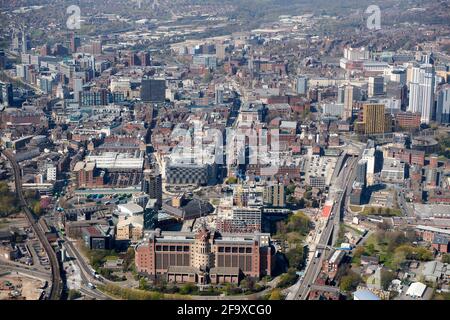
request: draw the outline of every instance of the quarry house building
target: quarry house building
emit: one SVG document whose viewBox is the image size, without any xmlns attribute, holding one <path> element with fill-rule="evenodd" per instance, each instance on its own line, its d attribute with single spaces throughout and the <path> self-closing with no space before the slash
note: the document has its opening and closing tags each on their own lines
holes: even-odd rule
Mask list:
<svg viewBox="0 0 450 320">
<path fill-rule="evenodd" d="M 202 284 L 237 283 L 245 276 L 260 278 L 266 275 L 271 275 L 275 250 L 270 245 L 270 235 L 261 233 L 247 234 L 220 234 L 216 232 L 212 232 L 202 227 L 198 232 L 161 232 L 160 228 L 147 235 L 136 247 L 135 263 L 138 272 L 146 275 L 153 279 L 158 278 L 165 278 L 168 282 L 187 283 L 185 282 Z"/>
</svg>

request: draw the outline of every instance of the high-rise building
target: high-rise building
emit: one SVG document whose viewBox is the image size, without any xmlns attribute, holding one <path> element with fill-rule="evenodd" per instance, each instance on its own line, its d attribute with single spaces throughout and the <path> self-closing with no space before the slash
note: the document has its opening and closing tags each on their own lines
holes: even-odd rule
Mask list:
<svg viewBox="0 0 450 320">
<path fill-rule="evenodd" d="M 141 51 L 143 52 L 139 52 L 137 55 L 139 62 L 140 66 L 150 66 L 151 62 L 150 57 L 150 53 L 146 51 Z"/>
<path fill-rule="evenodd" d="M 145 102 L 164 102 L 165 98 L 166 84 L 164 79 L 142 79 L 141 89 L 140 94 L 141 92 L 141 100 Z"/>
<path fill-rule="evenodd" d="M 102 41 L 100 40 L 96 40 L 91 43 L 92 47 L 92 54 L 97 55 L 103 54 L 102 53 Z"/>
<path fill-rule="evenodd" d="M 434 66 L 430 64 L 424 64 L 419 67 L 412 67 L 411 72 L 411 81 L 409 85 L 410 90 L 409 95 L 409 100 L 408 111 L 413 112 L 421 112 L 421 122 L 428 124 L 432 118 L 433 114 L 435 83 L 435 73 Z"/>
<path fill-rule="evenodd" d="M 22 44 L 21 42 L 22 47 L 21 52 L 23 53 L 27 53 L 30 49 L 31 51 L 31 40 L 29 36 L 24 32 L 22 32 Z"/>
<path fill-rule="evenodd" d="M 7 60 L 6 55 L 4 51 L 5 50 L 0 50 L 0 70 L 3 69 L 5 69 Z"/>
<path fill-rule="evenodd" d="M 450 85 L 445 85 L 438 90 L 437 97 L 436 119 L 437 123 L 445 124 L 449 124 L 450 122 Z"/>
<path fill-rule="evenodd" d="M 227 45 L 225 44 L 216 44 L 216 56 L 218 60 L 224 60 L 226 56 L 226 51 Z"/>
<path fill-rule="evenodd" d="M 352 85 L 346 85 L 344 91 L 344 119 L 352 118 L 353 114 L 353 103 L 361 99 L 361 93 L 360 88 Z"/>
<path fill-rule="evenodd" d="M 385 105 L 377 103 L 367 103 L 363 105 L 363 121 L 358 123 L 358 131 L 365 134 L 377 134 L 386 132 L 389 128 L 387 126 L 387 120 L 385 114 Z"/>
<path fill-rule="evenodd" d="M 366 177 L 367 173 L 367 160 L 364 160 L 362 159 L 358 162 L 357 167 L 356 182 L 365 187 L 367 183 Z"/>
<path fill-rule="evenodd" d="M 13 103 L 13 87 L 11 83 L 4 83 L 0 82 L 0 86 L 1 100 L 4 106 L 8 107 L 12 105 Z"/>
<path fill-rule="evenodd" d="M 264 200 L 264 203 L 274 207 L 284 207 L 285 205 L 285 189 L 284 184 L 280 183 L 274 183 L 265 187 L 263 196 Z"/>
<path fill-rule="evenodd" d="M 162 204 L 162 175 L 152 170 L 145 170 L 144 173 L 144 179 L 142 182 L 142 191 L 149 195 L 151 200 L 152 199 L 156 199 L 156 204 L 159 208 Z"/>
<path fill-rule="evenodd" d="M 215 104 L 223 104 L 223 96 L 224 90 L 222 86 L 216 86 L 215 91 Z"/>
<path fill-rule="evenodd" d="M 304 95 L 306 95 L 308 91 L 308 78 L 304 76 L 301 76 L 297 78 L 296 88 L 297 90 L 297 94 Z"/>
<path fill-rule="evenodd" d="M 81 39 L 74 34 L 76 33 L 72 33 L 71 35 L 70 42 L 70 47 L 71 53 L 76 53 L 79 47 L 81 47 Z"/>
<path fill-rule="evenodd" d="M 369 77 L 368 88 L 368 96 L 371 97 L 372 97 L 385 94 L 384 93 L 384 77 L 382 76 L 378 76 L 374 77 Z"/>
<path fill-rule="evenodd" d="M 343 86 L 339 86 L 338 88 L 337 99 L 337 103 L 340 104 L 344 104 L 345 98 L 345 87 Z"/>
</svg>

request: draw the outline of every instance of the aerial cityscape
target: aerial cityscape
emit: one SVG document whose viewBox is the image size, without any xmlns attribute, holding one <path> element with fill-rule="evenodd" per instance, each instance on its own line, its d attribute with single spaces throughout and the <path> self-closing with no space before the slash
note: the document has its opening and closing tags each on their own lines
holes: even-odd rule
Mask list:
<svg viewBox="0 0 450 320">
<path fill-rule="evenodd" d="M 450 1 L 396 0 L 291 0 L 0 0 L 0 300 L 228 300 L 253 301 L 286 300 L 450 300 Z"/>
</svg>

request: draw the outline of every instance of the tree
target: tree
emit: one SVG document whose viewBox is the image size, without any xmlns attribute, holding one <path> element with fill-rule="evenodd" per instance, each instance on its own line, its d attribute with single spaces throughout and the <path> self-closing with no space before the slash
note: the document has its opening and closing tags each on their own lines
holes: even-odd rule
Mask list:
<svg viewBox="0 0 450 320">
<path fill-rule="evenodd" d="M 387 290 L 392 281 L 393 280 L 395 279 L 395 275 L 392 271 L 384 269 L 382 269 L 381 272 L 381 287 L 385 290 Z"/>
<path fill-rule="evenodd" d="M 281 292 L 281 289 L 276 288 L 274 289 L 273 289 L 269 297 L 269 300 L 282 300 L 283 298 L 283 296 Z"/>
<path fill-rule="evenodd" d="M 296 269 L 292 268 L 289 268 L 287 273 L 284 274 L 280 276 L 280 280 L 278 283 L 277 288 L 285 288 L 290 286 L 294 284 L 297 279 L 298 275 L 296 273 Z"/>
<path fill-rule="evenodd" d="M 356 258 L 360 258 L 365 252 L 365 250 L 363 246 L 360 246 L 355 248 L 353 256 Z"/>
<path fill-rule="evenodd" d="M 40 201 L 35 201 L 33 205 L 32 204 L 32 209 L 35 214 L 39 216 L 40 215 L 42 214 L 42 210 L 41 208 Z"/>
<path fill-rule="evenodd" d="M 147 280 L 145 278 L 141 278 L 139 281 L 139 289 L 142 290 L 148 290 L 149 287 L 148 284 Z"/>
<path fill-rule="evenodd" d="M 289 267 L 291 268 L 300 269 L 304 262 L 304 253 L 302 245 L 298 245 L 294 248 L 289 250 L 285 255 L 289 263 Z"/>
<path fill-rule="evenodd" d="M 354 291 L 357 287 L 361 280 L 360 276 L 354 272 L 350 270 L 347 274 L 341 278 L 340 284 L 339 286 L 341 290 L 347 292 Z"/>
<path fill-rule="evenodd" d="M 450 263 L 450 254 L 444 253 L 442 256 L 442 262 L 445 263 Z"/>
<path fill-rule="evenodd" d="M 78 290 L 70 289 L 68 293 L 68 299 L 70 300 L 74 300 L 80 298 L 81 298 L 82 295 Z"/>
<path fill-rule="evenodd" d="M 179 293 L 185 295 L 190 294 L 195 291 L 196 287 L 195 285 L 190 283 L 187 283 L 183 285 L 180 287 Z"/>
<path fill-rule="evenodd" d="M 366 250 L 365 250 L 369 255 L 373 255 L 375 252 L 375 247 L 373 243 L 371 243 L 366 246 Z"/>
</svg>

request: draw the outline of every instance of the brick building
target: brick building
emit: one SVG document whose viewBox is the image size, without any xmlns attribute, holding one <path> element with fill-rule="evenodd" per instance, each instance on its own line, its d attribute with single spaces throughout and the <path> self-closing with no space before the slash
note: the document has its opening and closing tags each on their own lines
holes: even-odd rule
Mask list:
<svg viewBox="0 0 450 320">
<path fill-rule="evenodd" d="M 135 264 L 138 272 L 154 278 L 164 278 L 171 282 L 211 283 L 215 284 L 222 283 L 237 283 L 245 276 L 259 278 L 266 275 L 271 275 L 274 252 L 270 244 L 270 238 L 269 234 L 256 233 L 252 234 L 230 234 L 222 235 L 202 229 L 196 233 L 188 232 L 162 232 L 158 229 L 148 235 L 136 248 Z"/>
</svg>

